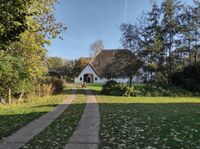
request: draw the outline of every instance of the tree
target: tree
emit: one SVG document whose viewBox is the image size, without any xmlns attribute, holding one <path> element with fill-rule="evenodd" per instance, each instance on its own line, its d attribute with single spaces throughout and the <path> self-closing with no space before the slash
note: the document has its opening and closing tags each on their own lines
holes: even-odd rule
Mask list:
<svg viewBox="0 0 200 149">
<path fill-rule="evenodd" d="M 75 75 L 73 74 L 74 72 L 75 61 L 73 60 L 68 61 L 66 63 L 66 67 L 65 71 L 68 79 L 72 79 Z"/>
<path fill-rule="evenodd" d="M 0 3 L 0 13 L 1 11 L 0 18 L 0 48 L 1 50 L 5 50 L 9 47 L 6 47 L 11 43 L 17 40 L 19 35 L 25 31 L 28 27 L 27 21 L 27 17 L 32 15 L 33 14 L 29 13 L 29 9 L 33 0 L 16 0 L 12 1 L 8 0 L 1 0 Z"/>
<path fill-rule="evenodd" d="M 24 93 L 28 93 L 32 91 L 30 87 L 31 86 L 33 86 L 37 84 L 39 80 L 44 79 L 44 74 L 47 72 L 45 58 L 46 53 L 46 49 L 42 46 L 45 42 L 45 39 L 39 34 L 33 33 L 35 34 L 28 32 L 30 31 L 25 31 L 24 33 L 20 34 L 20 40 L 9 45 L 9 50 L 3 52 L 3 57 L 11 59 L 10 60 L 10 61 L 3 61 L 3 59 L 1 59 L 2 64 L 6 64 L 6 62 L 8 62 L 9 63 L 8 70 L 12 70 L 8 72 L 3 70 L 3 66 L 0 66 L 0 71 L 4 77 L 5 76 L 8 79 L 2 80 L 2 85 L 3 89 L 1 93 L 6 93 L 8 89 L 13 92 L 11 94 L 16 97 L 20 96 L 21 99 Z M 4 87 L 3 83 L 4 84 L 8 87 Z"/>
<path fill-rule="evenodd" d="M 200 2 L 198 0 L 194 0 L 194 3 L 195 5 L 192 11 L 193 16 L 192 14 L 193 27 L 194 39 L 194 40 L 192 52 L 194 56 L 194 63 L 197 64 L 198 58 L 198 57 L 200 54 L 200 40 L 199 42 L 200 36 Z"/>
<path fill-rule="evenodd" d="M 164 74 L 163 70 L 164 60 L 164 52 L 163 43 L 164 45 L 163 37 L 163 33 L 162 28 L 160 22 L 161 9 L 159 8 L 158 7 L 156 3 L 153 3 L 151 11 L 147 13 L 146 20 L 149 23 L 146 25 L 141 26 L 143 27 L 142 31 L 141 48 L 143 49 L 141 53 L 140 51 L 141 58 L 142 56 L 144 71 L 148 74 L 146 75 L 147 79 L 145 80 L 149 80 L 153 77 L 153 73 L 161 72 Z"/>
<path fill-rule="evenodd" d="M 146 74 L 147 78 L 152 75 L 153 82 L 159 85 L 171 85 L 172 77 L 174 73 L 178 73 L 182 71 L 185 67 L 191 67 L 198 64 L 200 56 L 200 3 L 198 0 L 194 0 L 194 5 L 184 5 L 177 0 L 166 0 L 162 2 L 161 6 L 157 6 L 156 3 L 153 3 L 151 11 L 144 14 L 138 21 L 139 25 L 126 24 L 122 24 L 120 28 L 122 32 L 122 45 L 127 48 L 134 52 L 140 59 L 143 63 L 143 70 Z M 195 73 L 192 70 L 191 73 Z M 189 83 L 193 83 L 190 80 Z M 189 75 L 192 76 L 193 74 Z"/>
<path fill-rule="evenodd" d="M 78 76 L 78 75 L 86 66 L 90 61 L 92 59 L 88 58 L 82 57 L 77 60 L 75 60 L 75 63 L 73 71 L 74 76 Z"/>
<path fill-rule="evenodd" d="M 170 81 L 171 75 L 173 71 L 174 61 L 173 56 L 173 51 L 176 46 L 176 36 L 179 32 L 179 23 L 177 20 L 177 16 L 179 13 L 180 9 L 182 6 L 179 1 L 173 0 L 165 0 L 162 4 L 162 9 L 163 15 L 162 22 L 162 26 L 164 41 L 164 46 L 166 62 L 165 68 L 167 68 L 167 72 L 168 82 L 170 85 Z"/>
<path fill-rule="evenodd" d="M 66 30 L 66 26 L 65 28 L 62 23 L 57 22 L 54 16 L 54 4 L 58 1 L 56 0 L 45 0 L 41 1 L 33 0 L 17 0 L 11 1 L 5 0 L 1 0 L 0 3 L 0 13 L 1 11 L 0 18 L 0 50 L 4 50 L 8 49 L 9 44 L 15 41 L 19 41 L 19 35 L 27 30 L 32 30 L 32 32 L 39 32 L 48 38 L 54 38 L 63 31 Z"/>
<path fill-rule="evenodd" d="M 48 60 L 48 69 L 51 70 L 57 70 L 57 71 L 61 69 L 61 68 L 65 66 L 65 62 L 66 60 L 62 58 L 58 57 L 49 57 Z"/>
<path fill-rule="evenodd" d="M 53 71 L 53 72 L 55 71 L 59 73 L 59 74 L 68 78 L 68 79 L 72 79 L 70 78 L 74 77 L 73 70 L 74 72 L 75 62 L 74 60 L 68 60 L 63 58 L 57 57 L 49 57 L 48 60 L 48 69 L 49 71 Z"/>
<path fill-rule="evenodd" d="M 96 56 L 103 48 L 104 50 L 104 46 L 103 41 L 99 40 L 96 41 L 92 44 L 91 44 L 90 48 L 91 52 L 91 56 Z"/>
<path fill-rule="evenodd" d="M 131 88 L 132 84 L 133 76 L 137 73 L 142 64 L 142 62 L 135 56 L 133 52 L 129 51 L 125 51 L 127 52 L 124 52 L 124 54 L 117 54 L 114 61 L 113 62 L 113 66 L 115 66 L 115 70 L 119 73 L 114 75 L 120 76 L 124 76 L 124 77 L 128 76 L 129 78 L 129 85 Z"/>
<path fill-rule="evenodd" d="M 8 93 L 11 89 L 13 89 L 17 90 L 20 86 L 21 82 L 21 78 L 26 77 L 26 72 L 24 71 L 21 63 L 22 57 L 17 57 L 17 58 L 13 55 L 7 55 L 6 52 L 1 52 L 0 55 L 0 60 L 1 58 L 0 65 L 0 80 L 1 84 L 0 89 L 1 96 L 2 96 L 7 99 L 8 99 L 9 104 L 11 101 L 9 100 L 11 100 Z"/>
<path fill-rule="evenodd" d="M 120 27 L 120 29 L 122 33 L 121 41 L 123 46 L 123 47 L 128 49 L 136 54 L 139 52 L 140 48 L 140 43 L 141 41 L 139 29 L 136 25 L 128 24 L 123 23 Z"/>
<path fill-rule="evenodd" d="M 54 10 L 53 6 L 57 0 L 46 0 L 42 1 L 32 0 L 23 1 L 25 0 L 7 1 L 0 1 L 0 8 L 4 12 L 0 14 L 0 21 L 2 21 L 0 25 L 0 38 L 6 37 L 13 36 L 8 42 L 2 43 L 0 50 L 0 77 L 1 75 L 0 84 L 0 96 L 8 98 L 7 93 L 9 89 L 9 95 L 13 96 L 17 99 L 18 95 L 21 99 L 25 91 L 27 93 L 31 91 L 32 88 L 29 86 L 34 86 L 38 84 L 41 84 L 41 80 L 45 78 L 44 74 L 47 72 L 46 61 L 46 54 L 47 50 L 44 45 L 49 44 L 52 39 L 59 35 L 59 33 L 66 28 L 61 24 L 56 22 L 53 16 Z M 6 28 L 9 30 L 5 30 L 5 25 L 3 20 L 7 18 L 8 17 Z"/>
<path fill-rule="evenodd" d="M 193 25 L 192 16 L 192 10 L 190 6 L 184 6 L 183 9 L 182 13 L 178 16 L 178 21 L 180 22 L 179 33 L 180 34 L 179 41 L 177 43 L 175 51 L 178 55 L 178 57 L 180 60 L 180 65 L 183 66 L 184 66 L 185 61 L 182 60 L 185 59 L 188 54 L 189 56 L 189 60 L 190 66 L 192 62 L 191 58 L 192 48 L 192 43 L 194 36 L 192 32 Z"/>
</svg>

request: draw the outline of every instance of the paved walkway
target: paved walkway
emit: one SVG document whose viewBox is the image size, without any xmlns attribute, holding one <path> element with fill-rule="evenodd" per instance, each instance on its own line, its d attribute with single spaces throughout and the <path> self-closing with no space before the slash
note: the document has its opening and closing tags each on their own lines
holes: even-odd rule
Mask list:
<svg viewBox="0 0 200 149">
<path fill-rule="evenodd" d="M 3 143 L 0 144 L 0 149 L 17 149 L 21 147 L 25 144 L 35 136 L 39 134 L 42 131 L 51 123 L 62 113 L 66 110 L 69 104 L 75 99 L 77 92 L 76 88 L 75 90 L 74 88 L 72 91 L 72 94 L 68 96 L 68 97 L 63 103 L 58 105 L 54 110 L 44 115 L 33 121 L 22 128 L 15 133 L 4 140 L 3 139 Z"/>
<path fill-rule="evenodd" d="M 98 149 L 99 139 L 99 133 L 100 117 L 99 110 L 96 98 L 92 93 L 90 90 L 86 90 L 87 98 L 87 103 L 84 112 L 80 121 L 77 129 L 73 134 L 69 140 L 67 146 L 66 144 L 65 149 Z"/>
</svg>

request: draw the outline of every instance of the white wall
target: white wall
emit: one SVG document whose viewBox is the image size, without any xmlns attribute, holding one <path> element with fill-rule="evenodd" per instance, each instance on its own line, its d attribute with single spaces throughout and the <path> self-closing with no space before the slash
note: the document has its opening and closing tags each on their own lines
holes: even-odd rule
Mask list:
<svg viewBox="0 0 200 149">
<path fill-rule="evenodd" d="M 95 83 L 104 83 L 105 81 L 98 76 L 95 72 L 90 65 L 87 65 L 84 70 L 80 73 L 78 77 L 75 78 L 75 83 L 82 83 L 84 80 L 84 74 L 93 74 L 94 82 Z M 79 79 L 82 78 L 82 80 Z M 97 78 L 97 80 L 94 79 Z"/>
<path fill-rule="evenodd" d="M 119 83 L 128 83 L 129 82 L 129 78 L 114 78 L 113 80 Z"/>
<path fill-rule="evenodd" d="M 104 83 L 108 81 L 108 79 L 104 78 L 100 78 L 95 72 L 90 65 L 87 65 L 84 70 L 80 73 L 78 77 L 75 78 L 75 83 L 83 83 L 84 79 L 84 74 L 93 74 L 94 82 L 95 83 Z M 129 78 L 114 78 L 112 79 L 120 83 L 127 83 L 129 82 Z M 133 82 L 135 80 L 136 82 L 136 78 L 133 78 Z M 82 78 L 82 80 L 79 79 Z M 97 80 L 94 79 L 97 78 Z"/>
</svg>

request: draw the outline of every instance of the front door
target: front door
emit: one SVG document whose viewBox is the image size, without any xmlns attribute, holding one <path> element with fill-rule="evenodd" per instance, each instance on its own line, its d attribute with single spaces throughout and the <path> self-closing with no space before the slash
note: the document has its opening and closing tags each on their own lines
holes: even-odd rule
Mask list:
<svg viewBox="0 0 200 149">
<path fill-rule="evenodd" d="M 93 74 L 84 74 L 84 82 L 89 83 L 93 83 L 94 82 L 93 79 Z"/>
</svg>

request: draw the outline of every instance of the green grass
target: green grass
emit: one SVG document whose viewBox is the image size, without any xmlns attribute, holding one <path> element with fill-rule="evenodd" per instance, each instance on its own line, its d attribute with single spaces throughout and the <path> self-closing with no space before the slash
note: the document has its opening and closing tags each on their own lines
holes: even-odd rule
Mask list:
<svg viewBox="0 0 200 149">
<path fill-rule="evenodd" d="M 84 94 L 84 90 L 80 89 L 78 91 L 79 93 L 76 98 L 70 106 L 53 122 L 43 131 L 41 133 L 31 140 L 23 147 L 21 148 L 46 148 L 50 149 L 57 148 L 63 148 L 67 143 L 69 138 L 73 133 L 78 125 L 79 122 L 81 118 L 85 105 L 86 101 L 86 97 Z"/>
<path fill-rule="evenodd" d="M 0 140 L 10 135 L 30 122 L 39 117 L 43 114 L 48 112 L 52 110 L 56 105 L 60 103 L 65 99 L 67 98 L 67 94 L 68 94 L 72 91 L 68 89 L 65 89 L 63 93 L 63 94 L 47 96 L 33 99 L 28 102 L 18 103 L 19 104 L 4 105 L 0 104 Z"/>
<path fill-rule="evenodd" d="M 100 137 L 101 141 L 100 148 L 164 148 L 199 148 L 200 146 L 200 98 L 182 97 L 181 98 L 177 97 L 173 98 L 174 97 L 121 97 L 105 96 L 97 95 L 100 107 L 101 119 L 101 128 Z"/>
<path fill-rule="evenodd" d="M 100 94 L 100 92 L 102 88 L 103 84 L 88 84 L 87 88 L 88 88 L 93 91 L 97 93 L 95 94 Z"/>
</svg>

